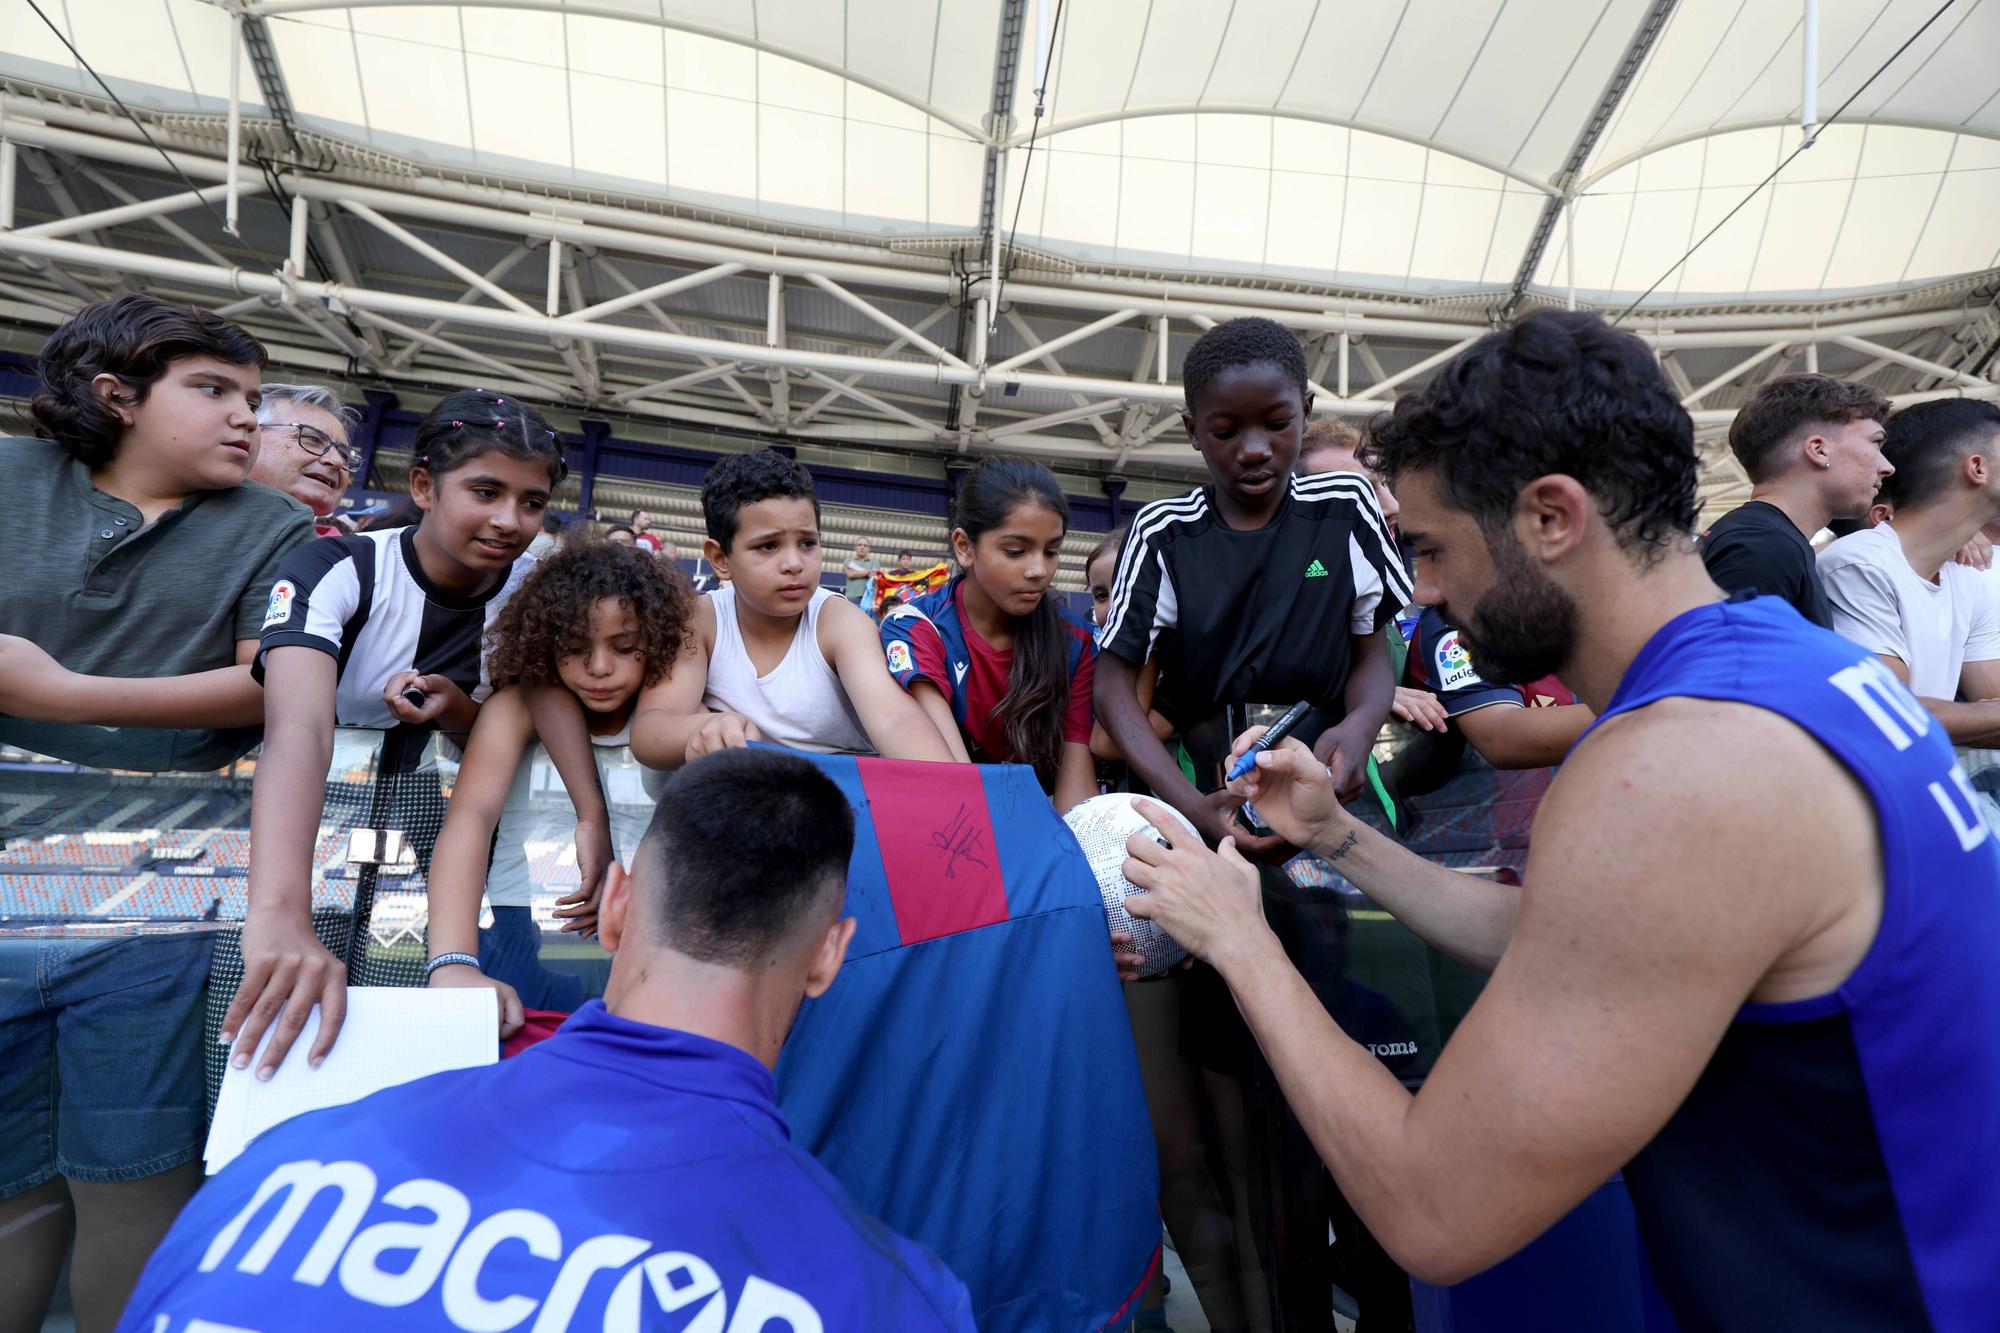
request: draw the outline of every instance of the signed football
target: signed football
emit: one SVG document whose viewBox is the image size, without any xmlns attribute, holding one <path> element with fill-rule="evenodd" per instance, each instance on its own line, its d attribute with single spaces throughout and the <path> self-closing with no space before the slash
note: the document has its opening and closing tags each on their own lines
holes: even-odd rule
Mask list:
<svg viewBox="0 0 2000 1333">
<path fill-rule="evenodd" d="M 1140 976 L 1153 976 L 1179 963 L 1188 952 L 1151 921 L 1131 916 L 1125 908 L 1126 896 L 1146 893 L 1123 875 L 1127 838 L 1139 831 L 1163 843 L 1168 842 L 1134 806 L 1132 795 L 1116 793 L 1097 796 L 1074 806 L 1064 817 L 1097 881 L 1111 932 L 1131 931 L 1131 951 L 1144 955 Z M 1200 841 L 1194 826 L 1170 807 L 1164 807 L 1187 831 L 1187 837 Z"/>
</svg>

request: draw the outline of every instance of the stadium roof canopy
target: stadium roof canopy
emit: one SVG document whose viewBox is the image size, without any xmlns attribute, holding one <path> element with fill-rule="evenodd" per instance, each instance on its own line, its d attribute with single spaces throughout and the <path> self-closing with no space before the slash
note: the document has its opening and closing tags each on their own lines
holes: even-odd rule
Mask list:
<svg viewBox="0 0 2000 1333">
<path fill-rule="evenodd" d="M 172 171 L 25 0 L 11 6 L 0 45 L 7 137 L 19 150 L 5 313 L 22 320 L 117 280 L 202 296 L 367 379 L 483 374 L 591 406 L 785 434 L 924 448 L 1015 448 L 1119 464 L 1171 454 L 1178 354 L 1209 322 L 1254 308 L 1293 325 L 1310 344 L 1323 412 L 1372 413 L 1499 317 L 1549 302 L 1605 309 L 1654 340 L 1700 421 L 1714 425 L 1764 377 L 1811 363 L 1903 393 L 1993 392 L 2000 209 L 2000 0 L 1731 0 L 636 0 L 523 0 L 457 5 L 408 0 L 34 0 L 175 161 Z M 223 232 L 233 48 L 241 52 L 237 234 Z"/>
</svg>

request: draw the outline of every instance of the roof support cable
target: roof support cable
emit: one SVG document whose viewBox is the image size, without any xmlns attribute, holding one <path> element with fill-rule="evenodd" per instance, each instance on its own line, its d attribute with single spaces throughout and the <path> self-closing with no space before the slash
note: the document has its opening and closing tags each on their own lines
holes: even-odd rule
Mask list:
<svg viewBox="0 0 2000 1333">
<path fill-rule="evenodd" d="M 1008 271 L 1013 266 L 1015 245 L 1021 208 L 1027 192 L 1040 123 L 1045 113 L 1046 93 L 1053 79 L 1053 59 L 1059 36 L 1064 7 L 1063 0 L 1057 0 L 1054 19 L 1046 34 L 1046 41 L 1037 45 L 1037 84 L 1034 90 L 1036 99 L 1030 136 L 1025 150 L 1022 179 L 1005 249 Z M 996 270 L 998 276 L 988 318 L 998 321 L 1001 293 L 1007 274 L 1006 270 Z"/>
</svg>

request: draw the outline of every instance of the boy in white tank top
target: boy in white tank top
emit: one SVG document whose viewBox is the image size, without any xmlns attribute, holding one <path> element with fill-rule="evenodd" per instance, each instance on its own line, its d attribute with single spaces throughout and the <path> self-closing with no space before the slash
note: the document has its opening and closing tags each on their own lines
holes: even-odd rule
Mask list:
<svg viewBox="0 0 2000 1333">
<path fill-rule="evenodd" d="M 923 710 L 887 673 L 875 624 L 853 604 L 819 586 L 822 565 L 817 498 L 808 471 L 795 461 L 769 449 L 722 459 L 709 470 L 702 488 L 707 560 L 727 583 L 697 601 L 693 635 L 665 678 L 643 690 L 634 714 L 630 747 L 649 768 L 674 769 L 704 753 L 760 741 L 817 753 L 878 753 L 886 757 L 951 762 L 953 755 Z M 565 772 L 574 771 L 561 752 L 588 763 L 579 709 L 565 719 L 547 718 L 538 699 L 534 718 L 548 750 Z"/>
</svg>

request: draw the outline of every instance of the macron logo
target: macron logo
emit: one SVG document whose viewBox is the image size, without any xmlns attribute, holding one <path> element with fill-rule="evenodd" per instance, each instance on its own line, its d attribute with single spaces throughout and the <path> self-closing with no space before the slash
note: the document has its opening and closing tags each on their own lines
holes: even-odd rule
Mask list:
<svg viewBox="0 0 2000 1333">
<path fill-rule="evenodd" d="M 351 1300 L 394 1310 L 426 1302 L 420 1322 L 475 1333 L 531 1333 L 559 1333 L 577 1326 L 626 1333 L 661 1326 L 657 1313 L 690 1310 L 689 1328 L 715 1333 L 823 1333 L 823 1318 L 805 1297 L 752 1274 L 732 1299 L 717 1269 L 697 1254 L 675 1249 L 656 1250 L 650 1239 L 612 1233 L 566 1237 L 554 1219 L 536 1210 L 516 1206 L 478 1217 L 466 1195 L 444 1182 L 422 1178 L 402 1180 L 381 1191 L 376 1173 L 361 1162 L 302 1160 L 282 1164 L 268 1174 L 246 1206 L 212 1239 L 196 1271 L 214 1274 L 226 1265 L 253 1277 L 298 1258 L 290 1280 L 309 1290 L 335 1284 Z M 301 1291 L 300 1311 L 337 1309 Z M 370 1208 L 391 1210 L 387 1219 L 362 1227 Z M 303 1321 L 354 1327 L 352 1319 Z"/>
<path fill-rule="evenodd" d="M 1303 577 L 1307 579 L 1330 577 L 1329 572 L 1316 557 L 1307 568 Z"/>
</svg>

